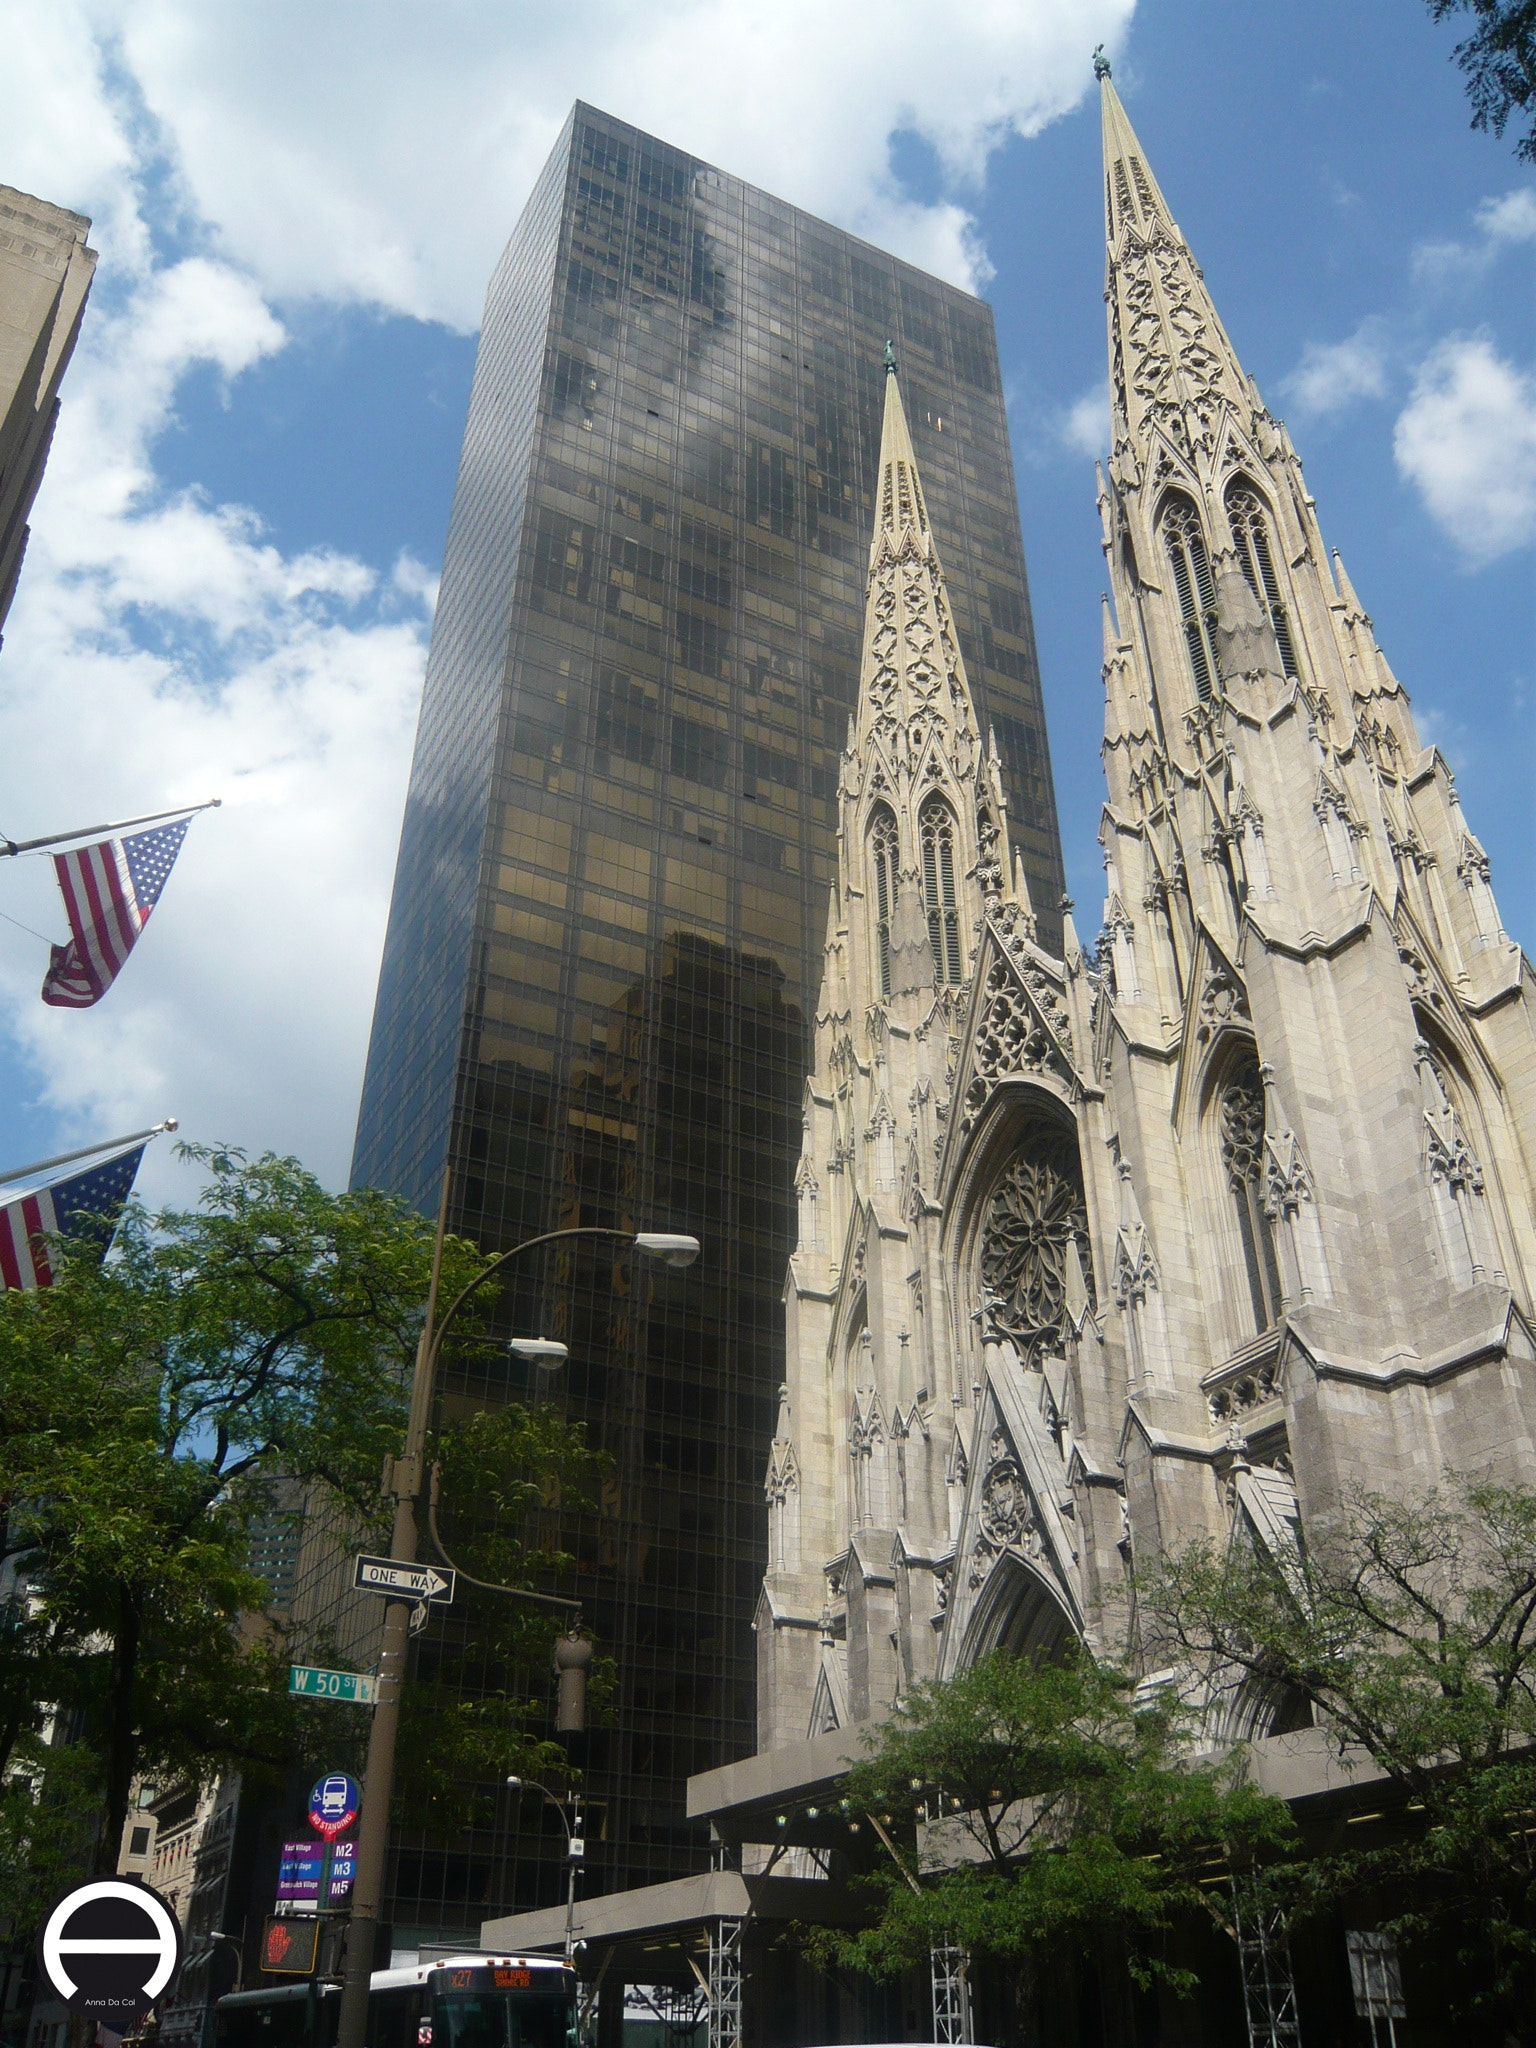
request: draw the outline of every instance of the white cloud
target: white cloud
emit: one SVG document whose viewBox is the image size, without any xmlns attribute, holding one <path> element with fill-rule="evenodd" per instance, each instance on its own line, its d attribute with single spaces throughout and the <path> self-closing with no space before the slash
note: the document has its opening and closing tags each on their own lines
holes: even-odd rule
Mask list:
<svg viewBox="0 0 1536 2048">
<path fill-rule="evenodd" d="M 59 17 L 53 40 L 81 52 L 89 29 L 122 68 L 155 123 L 192 208 L 226 257 L 252 272 L 268 296 L 360 300 L 473 328 L 493 261 L 575 97 L 580 96 L 965 284 L 982 280 L 986 268 L 961 197 L 1008 135 L 1033 133 L 1092 88 L 1085 51 L 1120 40 L 1135 0 L 973 0 L 938 21 L 923 0 L 784 0 L 768 9 L 755 0 L 589 0 L 581 8 L 508 5 L 505 0 L 375 0 L 367 9 L 315 7 L 305 0 L 22 0 L 21 14 Z M 59 191 L 85 190 L 97 174 L 90 147 L 70 171 L 72 129 L 43 92 L 16 96 L 8 112 Z M 900 189 L 890 171 L 890 136 L 912 130 L 933 148 L 953 193 L 926 205 Z"/>
<path fill-rule="evenodd" d="M 1475 217 L 1477 226 L 1490 243 L 1503 244 L 1536 241 L 1536 190 L 1529 186 L 1516 188 L 1501 197 L 1485 200 L 1479 207 Z"/>
<path fill-rule="evenodd" d="M 1058 428 L 1060 438 L 1066 447 L 1079 455 L 1094 459 L 1106 456 L 1109 448 L 1110 424 L 1110 408 L 1107 384 L 1097 384 L 1079 397 L 1062 415 Z"/>
<path fill-rule="evenodd" d="M 1429 512 L 1461 550 L 1470 565 L 1480 566 L 1536 538 L 1536 376 L 1503 359 L 1485 337 L 1451 337 L 1436 347 L 1421 366 L 1410 398 L 1395 426 L 1394 451 L 1399 471 L 1417 487 Z"/>
<path fill-rule="evenodd" d="M 1386 388 L 1386 342 L 1383 323 L 1373 318 L 1362 322 L 1353 335 L 1337 343 L 1308 343 L 1299 364 L 1282 386 L 1290 402 L 1303 414 L 1318 416 L 1342 410 L 1357 399 L 1383 396 Z"/>
<path fill-rule="evenodd" d="M 366 564 L 327 550 L 284 556 L 248 510 L 158 489 L 151 460 L 180 379 L 195 362 L 232 376 L 283 344 L 283 331 L 246 279 L 197 257 L 145 277 L 117 313 L 89 324 L 75 361 L 0 669 L 0 724 L 7 760 L 5 828 L 16 838 L 220 794 L 224 808 L 196 822 L 142 943 L 107 999 L 87 1014 L 48 1010 L 37 999 L 47 950 L 13 924 L 0 925 L 0 1019 L 65 1139 L 98 1137 L 177 1113 L 188 1135 L 298 1151 L 335 1182 L 344 1178 L 424 652 L 426 573 L 403 557 L 386 593 Z M 62 912 L 47 859 L 17 862 L 6 878 L 5 911 L 38 932 L 64 936 Z M 180 1179 L 167 1147 L 152 1148 L 143 1184 L 154 1195 Z"/>
<path fill-rule="evenodd" d="M 1536 189 L 1526 186 L 1483 200 L 1473 214 L 1474 237 L 1469 240 L 1444 239 L 1420 244 L 1413 251 L 1412 270 L 1415 282 L 1421 289 L 1433 291 L 1460 291 L 1487 272 L 1505 249 L 1536 240 Z"/>
</svg>

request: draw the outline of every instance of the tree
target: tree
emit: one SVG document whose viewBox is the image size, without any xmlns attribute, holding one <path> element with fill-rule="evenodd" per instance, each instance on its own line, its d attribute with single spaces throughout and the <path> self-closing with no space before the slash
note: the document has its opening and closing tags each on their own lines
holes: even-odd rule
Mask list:
<svg viewBox="0 0 1536 2048">
<path fill-rule="evenodd" d="M 528 1725 L 546 1711 L 546 1700 L 528 1692 L 535 1674 L 548 1684 L 553 1636 L 566 1623 L 555 1611 L 461 1584 L 460 1598 L 472 1607 L 477 1626 L 457 1639 L 457 1647 L 438 1647 L 402 1703 L 404 1769 L 396 1780 L 399 1803 L 426 1810 L 443 1830 L 496 1829 L 503 1784 L 509 1773 L 541 1781 L 569 1778 L 572 1766 L 565 1745 L 531 1738 Z M 490 1585 L 528 1588 L 535 1574 L 561 1570 L 574 1561 L 558 1548 L 559 1517 L 592 1505 L 596 1483 L 611 1461 L 587 1447 L 584 1432 L 545 1407 L 513 1406 L 477 1413 L 436 1439 L 440 1527 L 456 1563 Z M 614 1680 L 611 1659 L 601 1658 L 593 1669 L 588 1714 L 601 1717 Z"/>
<path fill-rule="evenodd" d="M 1515 142 L 1516 157 L 1536 163 L 1536 0 L 1427 0 L 1434 20 L 1442 21 L 1465 12 L 1477 23 L 1473 33 L 1455 47 L 1454 57 L 1467 79 L 1467 95 L 1473 109 L 1471 126 L 1500 137 L 1515 114 L 1530 116 L 1530 126 Z"/>
<path fill-rule="evenodd" d="M 822 1929 L 807 1938 L 815 1954 L 883 1977 L 926 1962 L 931 1946 L 947 1939 L 997 1964 L 1020 2032 L 1042 1966 L 1058 1971 L 1065 1955 L 1094 1959 L 1107 1941 L 1118 1943 L 1136 1982 L 1159 1979 L 1186 1991 L 1194 1980 L 1170 1958 L 1166 1940 L 1181 1915 L 1221 1913 L 1213 1892 L 1225 1870 L 1284 1851 L 1292 1834 L 1285 1806 L 1244 1782 L 1239 1766 L 1190 1760 L 1179 1708 L 1169 1693 L 1139 1703 L 1132 1678 L 1081 1653 L 1058 1666 L 1042 1666 L 996 1651 L 949 1681 L 915 1686 L 872 1738 L 872 1754 L 848 1775 L 847 1805 L 885 1828 L 893 1844 L 929 1812 L 945 1820 L 920 1873 L 910 1853 L 872 1878 L 879 1916 L 872 1927 L 852 1935 Z"/>
<path fill-rule="evenodd" d="M 1284 1570 L 1258 1549 L 1202 1541 L 1165 1560 L 1140 1589 L 1143 1603 L 1185 1657 L 1223 1686 L 1299 1693 L 1338 1743 L 1363 1749 L 1400 1795 L 1401 1811 L 1420 1820 L 1386 1845 L 1330 1854 L 1310 1862 L 1302 1900 L 1330 1901 L 1366 1886 L 1388 1885 L 1403 1903 L 1393 1925 L 1420 1938 L 1434 1936 L 1459 1982 L 1443 1981 L 1447 1997 L 1465 2014 L 1500 2015 L 1518 2039 L 1536 2005 L 1536 1586 L 1536 1490 L 1455 1479 L 1415 1500 L 1357 1490 Z"/>
<path fill-rule="evenodd" d="M 88 1859 L 96 1870 L 113 1869 L 135 1775 L 202 1780 L 223 1764 L 281 1766 L 317 1718 L 286 1694 L 287 1645 L 262 1621 L 271 1593 L 249 1568 L 250 1533 L 279 1479 L 332 1502 L 339 1517 L 379 1524 L 382 1456 L 400 1445 L 406 1390 L 430 1274 L 434 1227 L 400 1202 L 370 1190 L 330 1196 L 295 1160 L 184 1146 L 209 1177 L 196 1210 L 126 1208 L 107 1261 L 55 1252 L 52 1288 L 0 1296 L 0 1563 L 20 1575 L 0 1635 L 0 1782 L 11 1770 L 11 1805 L 0 1821 L 46 1861 L 78 1819 L 82 1775 L 93 1778 L 99 1814 Z M 530 1423 L 523 1444 L 534 1486 L 554 1482 L 580 1460 L 572 1433 Z M 441 1284 L 454 1293 L 485 1263 L 469 1243 L 447 1241 Z M 44 1741 L 50 1721 L 82 1738 L 68 1763 Z"/>
</svg>

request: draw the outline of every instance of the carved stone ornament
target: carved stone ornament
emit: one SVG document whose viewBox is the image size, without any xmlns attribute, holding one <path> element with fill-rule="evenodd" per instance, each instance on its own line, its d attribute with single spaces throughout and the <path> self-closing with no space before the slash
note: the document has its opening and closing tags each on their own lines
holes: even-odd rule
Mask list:
<svg viewBox="0 0 1536 2048">
<path fill-rule="evenodd" d="M 765 1495 L 769 1505 L 783 1505 L 791 1493 L 798 1491 L 799 1483 L 798 1465 L 793 1445 L 786 1441 L 776 1440 L 771 1449 L 770 1460 L 765 1486 Z"/>
<path fill-rule="evenodd" d="M 1071 1071 L 1058 1047 L 1055 1020 L 1048 1030 L 1041 998 L 1025 991 L 1013 970 L 1004 962 L 996 959 L 988 973 L 983 1004 L 974 1037 L 972 1075 L 966 1091 L 961 1129 L 968 1132 L 985 1107 L 998 1081 L 1013 1074 L 1052 1070 L 1060 1080 L 1070 1081 Z"/>
<path fill-rule="evenodd" d="M 1438 983 L 1431 975 L 1428 964 L 1423 955 L 1410 941 L 1399 941 L 1398 952 L 1406 984 L 1412 1000 L 1437 1009 L 1444 1009 L 1444 999 Z"/>
<path fill-rule="evenodd" d="M 1025 1366 L 1036 1368 L 1044 1357 L 1063 1351 L 1068 1321 L 1066 1248 L 1075 1237 L 1090 1307 L 1094 1307 L 1092 1260 L 1082 1255 L 1089 1241 L 1081 1170 L 1075 1136 L 1060 1128 L 1037 1122 L 1027 1133 L 993 1190 L 983 1224 L 979 1274 L 985 1307 L 985 1329 L 1012 1340 Z"/>
<path fill-rule="evenodd" d="M 1245 1064 L 1234 1072 L 1220 1095 L 1220 1152 L 1230 1185 L 1235 1192 L 1262 1182 L 1264 1154 L 1265 1106 L 1263 1090 L 1257 1067 Z"/>
<path fill-rule="evenodd" d="M 1199 999 L 1199 1021 L 1196 1031 L 1197 1043 L 1204 1047 L 1224 1027 L 1231 1023 L 1248 1021 L 1250 1014 L 1245 992 L 1242 987 L 1224 967 L 1214 965 L 1208 973 L 1202 986 Z"/>
<path fill-rule="evenodd" d="M 973 1590 L 983 1582 L 997 1557 L 1009 1549 L 1038 1557 L 1043 1547 L 1031 1497 L 1020 1467 L 998 1432 L 994 1434 L 990 1447 L 992 1458 L 983 1483 L 978 1511 L 979 1531 L 971 1556 L 968 1584 Z"/>
<path fill-rule="evenodd" d="M 1426 1100 L 1424 1114 L 1427 1160 L 1432 1179 L 1445 1181 L 1453 1193 L 1483 1194 L 1484 1182 L 1479 1162 L 1468 1141 L 1459 1116 L 1447 1092 L 1444 1077 L 1425 1040 L 1416 1043 L 1416 1055 L 1425 1083 Z"/>
<path fill-rule="evenodd" d="M 1213 1425 L 1230 1424 L 1241 1416 L 1280 1397 L 1285 1387 L 1279 1358 L 1272 1358 L 1207 1391 L 1208 1407 Z"/>
</svg>

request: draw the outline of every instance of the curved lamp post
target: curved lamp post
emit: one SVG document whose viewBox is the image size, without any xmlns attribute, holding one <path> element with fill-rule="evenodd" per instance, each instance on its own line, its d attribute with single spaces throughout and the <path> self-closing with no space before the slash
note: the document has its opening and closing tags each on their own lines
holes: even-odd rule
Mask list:
<svg viewBox="0 0 1536 2048">
<path fill-rule="evenodd" d="M 568 1796 L 574 1812 L 568 1817 L 563 1803 L 542 1783 L 510 1775 L 504 1780 L 508 1789 L 536 1791 L 552 1807 L 561 1821 L 567 1840 L 567 1904 L 564 1947 L 564 1958 L 569 1963 L 574 1953 L 574 1903 L 577 1869 L 584 1857 L 585 1842 L 581 1827 L 580 1795 L 574 1792 Z"/>
<path fill-rule="evenodd" d="M 365 2048 L 369 1991 L 383 1881 L 400 1703 L 412 1599 L 388 1598 L 381 1638 L 377 1703 L 372 1712 L 336 2048 Z M 484 1284 L 523 1254 L 555 1242 L 584 1237 L 615 1239 L 674 1268 L 691 1265 L 700 1252 L 697 1238 L 673 1233 L 631 1232 L 608 1226 L 580 1226 L 541 1233 L 500 1255 L 462 1289 L 439 1318 L 436 1309 L 446 1217 L 447 1176 L 445 1172 L 426 1313 L 416 1355 L 403 1456 L 391 1463 L 386 1488 L 396 1500 L 390 1559 L 414 1564 L 418 1546 L 417 1503 L 423 1495 L 424 1457 L 439 1355 L 448 1330 L 461 1310 Z M 574 1630 L 556 1648 L 560 1675 L 560 1728 L 583 1725 L 575 1714 L 591 1652 Z M 566 1347 L 541 1339 L 520 1339 L 509 1347 L 522 1355 L 558 1362 Z M 578 1600 L 493 1586 L 532 1603 L 579 1612 Z M 435 1540 L 435 1506 L 427 1493 L 429 1530 Z"/>
</svg>

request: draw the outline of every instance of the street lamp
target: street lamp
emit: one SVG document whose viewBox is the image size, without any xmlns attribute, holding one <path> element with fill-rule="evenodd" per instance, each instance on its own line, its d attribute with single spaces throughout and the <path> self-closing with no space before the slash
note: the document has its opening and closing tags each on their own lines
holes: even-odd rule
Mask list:
<svg viewBox="0 0 1536 2048">
<path fill-rule="evenodd" d="M 507 1350 L 525 1359 L 552 1366 L 562 1363 L 568 1358 L 568 1348 L 562 1341 L 537 1338 L 513 1338 L 508 1343 Z"/>
<path fill-rule="evenodd" d="M 564 1948 L 564 1958 L 569 1964 L 574 1952 L 574 1902 L 577 1867 L 584 1861 L 585 1842 L 581 1830 L 580 1796 L 573 1788 L 567 1796 L 574 1812 L 569 1820 L 562 1804 L 543 1784 L 510 1774 L 504 1781 L 508 1788 L 518 1790 L 526 1789 L 538 1792 L 555 1811 L 562 1822 L 567 1840 L 567 1905 Z"/>
<path fill-rule="evenodd" d="M 402 1686 L 413 1599 L 387 1599 L 380 1648 L 377 1703 L 372 1714 L 337 2033 L 337 2048 L 365 2048 L 370 1983 L 382 1890 Z M 446 1219 L 449 1169 L 445 1167 L 425 1318 L 416 1353 L 404 1452 L 392 1465 L 388 1488 L 396 1497 L 390 1561 L 414 1565 L 418 1546 L 417 1504 L 425 1489 L 425 1449 L 439 1353 L 450 1326 L 471 1297 L 514 1259 L 543 1246 L 582 1237 L 617 1239 L 673 1268 L 691 1266 L 701 1248 L 696 1237 L 671 1233 L 633 1232 L 609 1226 L 579 1226 L 542 1233 L 502 1253 L 465 1286 L 439 1318 L 436 1311 Z M 559 1726 L 580 1727 L 576 1697 L 591 1656 L 571 1655 L 583 1640 L 574 1630 L 557 1645 L 556 1662 L 561 1674 Z M 491 1589 L 579 1614 L 580 1601 L 497 1586 Z M 512 1350 L 550 1360 L 567 1349 L 547 1339 L 513 1340 Z M 429 1525 L 436 1519 L 428 1492 Z"/>
<path fill-rule="evenodd" d="M 663 1233 L 638 1233 L 633 1240 L 637 1248 L 675 1268 L 685 1268 L 693 1264 L 699 1254 L 700 1246 L 697 1238 L 687 1235 Z"/>
</svg>

